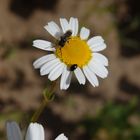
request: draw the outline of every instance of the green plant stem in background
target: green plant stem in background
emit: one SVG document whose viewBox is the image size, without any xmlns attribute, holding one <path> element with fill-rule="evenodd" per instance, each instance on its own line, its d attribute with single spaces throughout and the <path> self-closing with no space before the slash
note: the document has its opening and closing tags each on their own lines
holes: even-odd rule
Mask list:
<svg viewBox="0 0 140 140">
<path fill-rule="evenodd" d="M 54 99 L 54 91 L 56 86 L 56 82 L 57 81 L 53 82 L 49 89 L 47 88 L 45 89 L 43 93 L 44 97 L 44 98 L 40 106 L 36 112 L 34 113 L 31 119 L 31 122 L 36 122 L 43 111 L 48 104 L 48 103 Z"/>
<path fill-rule="evenodd" d="M 43 101 L 40 106 L 38 110 L 34 113 L 31 119 L 31 122 L 36 122 L 38 119 L 40 115 L 41 114 L 48 103 L 47 104 L 46 100 L 43 100 Z"/>
</svg>

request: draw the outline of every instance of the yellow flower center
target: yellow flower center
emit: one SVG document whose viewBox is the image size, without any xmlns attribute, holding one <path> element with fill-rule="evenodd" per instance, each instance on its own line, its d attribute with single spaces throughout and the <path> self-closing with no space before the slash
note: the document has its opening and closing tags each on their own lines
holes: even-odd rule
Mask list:
<svg viewBox="0 0 140 140">
<path fill-rule="evenodd" d="M 58 58 L 67 65 L 70 66 L 74 64 L 77 64 L 78 67 L 82 67 L 88 63 L 91 58 L 91 51 L 88 45 L 85 40 L 81 40 L 80 37 L 70 37 L 67 41 L 63 47 L 60 47 L 62 46 L 56 48 L 56 52 L 55 53 Z"/>
</svg>

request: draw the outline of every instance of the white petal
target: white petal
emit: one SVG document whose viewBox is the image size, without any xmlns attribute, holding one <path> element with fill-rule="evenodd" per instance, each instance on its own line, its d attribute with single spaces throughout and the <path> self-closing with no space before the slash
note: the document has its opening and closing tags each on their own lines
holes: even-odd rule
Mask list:
<svg viewBox="0 0 140 140">
<path fill-rule="evenodd" d="M 102 78 L 106 78 L 108 76 L 108 71 L 107 68 L 99 60 L 95 60 L 94 58 L 90 61 L 91 64 L 95 69 L 94 69 L 94 72 L 95 70 L 98 71 L 98 74 L 96 73 L 98 76 L 102 77 Z M 100 75 L 98 75 L 99 73 Z M 96 67 L 96 68 L 95 68 Z"/>
<path fill-rule="evenodd" d="M 77 67 L 74 71 L 76 77 L 79 83 L 84 85 L 86 81 L 85 77 L 83 73 L 79 67 Z"/>
<path fill-rule="evenodd" d="M 54 139 L 56 140 L 68 140 L 68 139 L 63 133 L 61 134 Z"/>
<path fill-rule="evenodd" d="M 108 60 L 104 55 L 97 53 L 93 53 L 93 56 L 95 60 L 99 60 L 104 66 L 108 66 Z"/>
<path fill-rule="evenodd" d="M 61 63 L 59 59 L 57 58 L 55 59 L 50 61 L 42 66 L 40 70 L 40 73 L 43 77 L 43 75 L 47 75 L 52 69 L 53 71 L 53 67 L 54 68 L 59 64 Z"/>
<path fill-rule="evenodd" d="M 85 40 L 89 37 L 90 31 L 90 30 L 84 27 L 82 27 L 80 33 L 80 38 L 84 40 Z"/>
<path fill-rule="evenodd" d="M 102 68 L 103 66 L 100 67 L 100 64 L 93 62 L 95 61 L 90 61 L 88 65 L 88 66 L 92 72 L 96 74 L 97 75 L 102 78 L 106 78 L 108 73 L 103 69 Z"/>
<path fill-rule="evenodd" d="M 56 80 L 62 73 L 63 71 L 63 69 L 65 65 L 64 63 L 61 63 L 58 65 L 49 73 L 48 78 L 52 81 Z"/>
<path fill-rule="evenodd" d="M 76 18 L 71 17 L 70 20 L 69 24 L 70 26 L 71 31 L 72 29 L 72 36 L 76 36 L 78 32 L 78 19 Z"/>
<path fill-rule="evenodd" d="M 66 86 L 65 90 L 66 89 L 70 86 L 72 75 L 72 73 L 71 70 L 67 78 L 66 79 L 65 88 Z"/>
<path fill-rule="evenodd" d="M 83 68 L 84 73 L 88 80 L 94 87 L 99 85 L 99 82 L 95 74 L 86 66 L 84 67 Z"/>
<path fill-rule="evenodd" d="M 53 54 L 48 54 L 50 55 L 46 55 L 37 59 L 33 64 L 34 68 L 36 69 L 41 67 L 41 66 L 49 61 L 50 61 L 56 58 L 57 57 Z"/>
<path fill-rule="evenodd" d="M 8 140 L 22 140 L 23 139 L 21 133 L 20 129 L 17 123 L 15 122 L 7 122 L 6 124 L 7 134 Z"/>
<path fill-rule="evenodd" d="M 44 140 L 44 128 L 42 127 L 43 126 L 37 123 L 31 123 L 28 128 L 27 131 L 26 137 L 25 140 Z"/>
<path fill-rule="evenodd" d="M 67 66 L 65 66 L 62 73 L 60 84 L 60 87 L 61 91 L 62 89 L 66 90 L 70 85 L 72 74 L 72 72 L 68 70 L 67 71 Z"/>
<path fill-rule="evenodd" d="M 60 23 L 64 34 L 65 32 L 66 34 L 66 31 L 70 30 L 70 27 L 68 21 L 64 18 L 60 18 Z"/>
<path fill-rule="evenodd" d="M 59 39 L 62 34 L 62 32 L 60 28 L 59 27 L 55 22 L 52 21 L 48 23 L 49 24 L 44 27 L 51 35 L 57 39 Z"/>
<path fill-rule="evenodd" d="M 87 44 L 90 46 L 102 43 L 104 42 L 103 38 L 100 36 L 94 36 L 96 37 L 92 37 L 92 38 L 88 40 Z"/>
<path fill-rule="evenodd" d="M 33 42 L 33 46 L 40 49 L 50 51 L 55 51 L 55 48 L 53 48 L 53 44 L 51 42 L 43 40 L 36 40 L 34 41 Z"/>
<path fill-rule="evenodd" d="M 99 43 L 101 44 L 97 44 L 90 46 L 90 47 L 93 52 L 96 52 L 104 50 L 106 48 L 106 44 L 104 43 Z"/>
</svg>

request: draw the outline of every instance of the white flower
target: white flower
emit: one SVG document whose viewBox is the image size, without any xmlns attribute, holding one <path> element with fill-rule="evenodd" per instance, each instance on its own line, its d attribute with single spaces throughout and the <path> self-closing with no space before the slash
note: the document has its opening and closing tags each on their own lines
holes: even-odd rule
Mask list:
<svg viewBox="0 0 140 140">
<path fill-rule="evenodd" d="M 44 133 L 44 129 L 41 124 L 35 123 L 30 123 L 29 128 L 28 126 L 27 132 L 25 138 L 25 140 L 45 140 L 44 135 L 45 137 Z M 23 140 L 23 138 L 19 127 L 17 123 L 15 122 L 7 122 L 6 126 L 7 132 L 7 134 L 8 140 Z M 55 140 L 68 140 L 68 139 L 64 134 L 60 134 Z"/>
<path fill-rule="evenodd" d="M 45 26 L 45 29 L 57 40 L 54 44 L 48 41 L 42 40 L 37 40 L 33 41 L 33 46 L 38 48 L 44 50 L 52 52 L 51 54 L 48 54 L 36 60 L 33 64 L 34 68 L 40 68 L 40 74 L 43 75 L 47 75 L 48 73 L 48 78 L 52 81 L 56 80 L 57 78 L 61 76 L 60 87 L 60 89 L 67 89 L 70 85 L 72 74 L 73 73 L 74 73 L 79 83 L 84 85 L 86 81 L 86 77 L 90 83 L 95 87 L 99 85 L 99 80 L 98 82 L 97 76 L 101 77 L 102 78 L 106 78 L 108 74 L 108 71 L 105 66 L 108 66 L 108 59 L 103 55 L 97 52 L 104 50 L 106 48 L 106 44 L 104 42 L 103 38 L 100 36 L 95 36 L 89 39 L 88 39 L 90 34 L 90 30 L 84 27 L 82 27 L 79 34 L 78 33 L 78 19 L 76 18 L 71 17 L 69 22 L 64 18 L 60 18 L 60 22 L 61 28 L 54 22 L 52 21 L 48 23 L 49 24 Z"/>
<path fill-rule="evenodd" d="M 61 134 L 58 136 L 57 136 L 55 140 L 68 140 L 68 139 L 63 133 Z"/>
</svg>

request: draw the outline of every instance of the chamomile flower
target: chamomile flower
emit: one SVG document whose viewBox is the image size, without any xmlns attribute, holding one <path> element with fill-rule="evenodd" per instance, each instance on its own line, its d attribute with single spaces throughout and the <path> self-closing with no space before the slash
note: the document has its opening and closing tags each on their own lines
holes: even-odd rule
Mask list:
<svg viewBox="0 0 140 140">
<path fill-rule="evenodd" d="M 27 132 L 25 138 L 25 140 L 45 140 L 45 138 L 44 129 L 42 125 L 37 123 L 30 123 L 29 128 L 28 126 Z M 23 136 L 22 135 L 19 127 L 17 123 L 15 122 L 7 122 L 6 126 L 7 130 L 7 136 L 8 140 L 23 140 Z M 63 133 L 61 134 L 56 138 L 54 139 L 57 140 L 68 140 L 68 139 Z"/>
<path fill-rule="evenodd" d="M 95 36 L 89 39 L 90 31 L 90 30 L 84 27 L 80 28 L 80 33 L 78 33 L 78 25 L 79 27 L 78 19 L 76 18 L 71 17 L 69 21 L 68 21 L 64 18 L 60 18 L 60 22 L 61 28 L 54 22 L 52 21 L 48 23 L 45 27 L 45 28 L 56 40 L 56 42 L 52 43 L 48 41 L 42 40 L 37 40 L 33 41 L 33 46 L 40 49 L 51 52 L 51 53 L 44 56 L 36 60 L 33 64 L 34 68 L 40 68 L 40 74 L 43 75 L 48 75 L 48 79 L 52 81 L 56 80 L 57 78 L 61 76 L 60 83 L 60 89 L 67 89 L 70 85 L 70 84 L 73 72 L 74 73 L 79 83 L 84 85 L 86 81 L 86 77 L 90 83 L 95 87 L 99 85 L 99 80 L 98 82 L 97 76 L 101 77 L 102 78 L 106 78 L 108 74 L 108 69 L 107 71 L 106 66 L 108 66 L 108 59 L 103 55 L 97 52 L 104 50 L 106 48 L 106 44 L 104 43 L 104 39 L 100 36 Z"/>
</svg>

